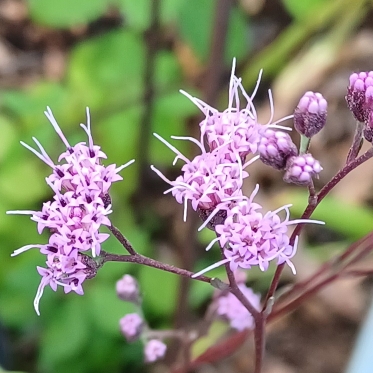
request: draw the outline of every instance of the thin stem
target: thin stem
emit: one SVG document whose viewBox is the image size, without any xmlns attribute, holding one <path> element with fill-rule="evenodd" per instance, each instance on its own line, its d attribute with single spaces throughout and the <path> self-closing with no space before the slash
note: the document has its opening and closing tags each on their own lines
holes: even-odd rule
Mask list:
<svg viewBox="0 0 373 373">
<path fill-rule="evenodd" d="M 226 271 L 229 281 L 230 287 L 230 291 L 241 303 L 250 313 L 254 319 L 255 329 L 254 333 L 255 349 L 255 373 L 261 373 L 263 359 L 264 355 L 265 333 L 265 324 L 266 318 L 263 313 L 258 311 L 247 298 L 239 288 L 238 286 L 233 272 L 230 268 L 230 264 L 226 262 L 225 267 Z M 223 254 L 223 249 L 221 248 L 222 256 Z"/>
<path fill-rule="evenodd" d="M 364 123 L 357 121 L 356 123 L 356 127 L 354 136 L 352 144 L 350 149 L 349 150 L 346 161 L 346 164 L 348 164 L 356 158 L 361 148 L 362 142 L 362 137 L 364 125 Z"/>
<path fill-rule="evenodd" d="M 255 373 L 261 373 L 263 360 L 264 356 L 265 346 L 265 327 L 266 319 L 262 313 L 261 313 L 259 318 L 258 319 L 255 323 L 254 337 L 255 343 Z"/>
<path fill-rule="evenodd" d="M 193 272 L 171 265 L 160 262 L 137 253 L 130 255 L 121 255 L 102 252 L 101 262 L 100 264 L 102 265 L 107 262 L 128 262 L 135 263 L 148 266 L 185 277 L 192 278 L 199 281 L 210 283 L 212 278 L 205 276 L 191 277 L 195 274 Z"/>
<path fill-rule="evenodd" d="M 343 262 L 335 260 L 331 261 L 325 268 L 333 270 L 331 274 L 308 289 L 300 288 L 305 291 L 298 297 L 278 309 L 274 309 L 273 314 L 277 315 L 277 316 L 296 308 L 300 304 L 320 290 L 323 287 L 327 285 L 336 279 L 345 276 L 347 268 L 352 265 L 357 263 L 371 253 L 372 249 L 372 241 L 368 242 L 368 244 L 363 246 L 362 243 L 363 243 L 372 238 L 373 234 L 371 233 L 359 241 L 359 246 L 350 245 L 355 249 L 353 251 L 349 250 L 350 254 L 355 254 L 348 262 L 343 264 Z M 313 274 L 310 279 L 306 280 L 303 284 L 308 285 L 324 274 L 319 269 L 314 276 Z M 293 296 L 294 290 L 300 290 L 299 288 L 294 288 L 286 295 L 289 297 Z M 342 266 L 337 266 L 338 263 L 342 263 Z M 344 257 L 341 254 L 339 258 Z M 270 317 L 275 317 L 271 315 Z"/>
<path fill-rule="evenodd" d="M 310 202 L 307 206 L 304 212 L 301 217 L 301 219 L 308 219 L 312 214 L 318 205 L 333 188 L 345 177 L 352 171 L 360 165 L 368 160 L 373 157 L 373 148 L 370 148 L 362 155 L 358 158 L 356 158 L 342 168 L 320 191 Z M 263 309 L 266 309 L 268 301 L 271 297 L 273 297 L 278 285 L 282 272 L 284 268 L 284 264 L 282 264 L 277 267 L 264 303 Z M 300 223 L 295 228 L 290 238 L 290 245 L 294 244 L 295 237 L 300 234 L 304 224 Z"/>
<path fill-rule="evenodd" d="M 113 225 L 112 225 L 108 227 L 114 236 L 128 252 L 131 255 L 135 255 L 137 254 L 130 242 L 125 238 L 118 228 L 117 228 Z"/>
<path fill-rule="evenodd" d="M 272 313 L 268 316 L 268 321 L 272 321 L 271 320 L 289 312 L 296 308 L 301 304 L 307 299 L 316 293 L 321 289 L 332 282 L 337 279 L 340 275 L 341 274 L 337 273 L 330 276 L 319 283 L 312 288 L 307 291 L 291 302 L 282 307 L 278 309 L 275 308 Z"/>
</svg>

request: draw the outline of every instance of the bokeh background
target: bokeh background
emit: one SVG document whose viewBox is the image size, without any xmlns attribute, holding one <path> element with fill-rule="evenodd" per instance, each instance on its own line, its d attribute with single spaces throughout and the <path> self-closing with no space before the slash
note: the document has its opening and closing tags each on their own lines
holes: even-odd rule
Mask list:
<svg viewBox="0 0 373 373">
<path fill-rule="evenodd" d="M 115 282 L 126 272 L 139 278 L 143 294 L 145 315 L 153 328 L 194 327 L 208 305 L 213 290 L 207 285 L 180 279 L 173 275 L 135 265 L 107 263 L 94 280 L 85 282 L 85 295 L 54 293 L 48 288 L 41 301 L 41 317 L 35 314 L 32 304 L 40 278 L 36 271 L 36 265 L 43 265 L 43 257 L 35 250 L 11 259 L 12 251 L 26 244 L 47 242 L 47 235 L 38 236 L 34 223 L 25 216 L 5 216 L 5 210 L 37 209 L 52 196 L 44 180 L 50 170 L 19 143 L 20 139 L 30 145 L 35 135 L 54 160 L 65 149 L 42 112 L 49 105 L 70 143 L 86 140 L 78 124 L 85 122 L 85 107 L 90 106 L 94 139 L 108 155 L 108 163 L 123 164 L 135 157 L 136 162 L 122 172 L 125 180 L 112 187 L 113 210 L 112 220 L 141 253 L 188 269 L 201 269 L 219 258 L 218 250 L 205 254 L 204 248 L 213 236 L 207 231 L 197 235 L 198 219 L 191 211 L 187 223 L 182 223 L 182 208 L 171 197 L 162 195 L 167 186 L 148 168 L 153 163 L 171 178 L 178 175 L 180 164 L 172 168 L 173 153 L 151 135 L 154 131 L 167 139 L 172 135 L 196 136 L 201 118 L 197 108 L 177 91 L 181 88 L 221 109 L 225 107 L 232 58 L 237 57 L 237 71 L 249 93 L 253 89 L 260 69 L 265 69 L 255 102 L 262 123 L 269 119 L 268 88 L 273 88 L 276 119 L 291 114 L 303 93 L 308 90 L 320 91 L 329 102 L 328 125 L 312 142 L 311 151 L 324 168 L 316 188 L 325 184 L 343 165 L 354 130 L 354 122 L 346 107 L 344 98 L 350 72 L 373 69 L 373 2 L 368 0 L 31 0 L 0 0 L 0 366 L 7 370 L 48 373 L 71 373 L 167 371 L 176 357 L 176 349 L 171 348 L 165 362 L 150 368 L 144 366 L 141 343 L 127 344 L 119 332 L 118 320 L 132 308 L 115 297 Z M 371 300 L 370 279 L 338 282 L 304 305 L 297 311 L 269 327 L 265 373 L 339 373 L 343 371 L 352 349 L 358 328 Z M 306 278 L 322 262 L 371 230 L 373 225 L 372 162 L 357 170 L 337 187 L 317 210 L 313 217 L 327 221 L 326 228 L 307 228 L 295 260 L 298 271 L 296 279 Z M 294 217 L 300 216 L 307 202 L 307 191 L 283 184 L 281 174 L 257 162 L 253 166 L 245 187 L 248 194 L 259 181 L 261 189 L 258 199 L 268 210 L 292 202 Z M 251 347 L 249 343 L 230 358 L 200 367 L 199 372 L 247 372 L 252 363 Z M 272 267 L 268 272 L 250 271 L 248 283 L 258 292 L 264 293 L 274 271 Z M 193 352 L 196 357 L 228 332 L 225 326 L 220 325 Z M 103 246 L 106 251 L 123 253 L 121 246 L 111 237 Z M 191 157 L 198 151 L 193 145 L 179 141 L 176 146 Z M 295 281 L 291 273 L 285 273 L 281 286 Z M 222 269 L 213 274 L 223 276 Z"/>
</svg>

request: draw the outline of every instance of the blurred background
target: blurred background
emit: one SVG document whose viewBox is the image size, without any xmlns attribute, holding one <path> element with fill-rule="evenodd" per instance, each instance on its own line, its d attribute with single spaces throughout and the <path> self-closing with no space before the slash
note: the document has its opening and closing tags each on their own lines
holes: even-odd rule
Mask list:
<svg viewBox="0 0 373 373">
<path fill-rule="evenodd" d="M 201 115 L 196 107 L 177 91 L 181 88 L 220 109 L 226 108 L 229 76 L 233 57 L 237 57 L 237 73 L 249 93 L 253 90 L 260 69 L 265 69 L 255 102 L 259 117 L 264 124 L 269 118 L 268 88 L 272 87 L 276 119 L 291 114 L 304 92 L 310 90 L 321 92 L 329 102 L 327 127 L 311 142 L 311 152 L 325 168 L 315 186 L 322 187 L 343 166 L 354 131 L 354 121 L 346 107 L 344 98 L 350 72 L 373 69 L 373 0 L 154 0 L 0 0 L 0 365 L 6 370 L 49 373 L 71 373 L 168 371 L 178 352 L 172 347 L 165 361 L 151 367 L 144 367 L 141 343 L 127 344 L 119 331 L 118 320 L 133 309 L 116 298 L 115 283 L 124 273 L 138 277 L 143 294 L 145 315 L 153 328 L 193 327 L 206 309 L 213 291 L 208 285 L 180 279 L 173 275 L 135 265 L 108 262 L 94 279 L 85 283 L 85 295 L 55 293 L 48 288 L 41 301 L 41 317 L 35 314 L 32 304 L 40 279 L 35 267 L 43 264 L 43 256 L 34 250 L 11 259 L 12 251 L 28 243 L 46 243 L 49 236 L 37 234 L 35 224 L 26 216 L 5 216 L 5 210 L 37 209 L 52 196 L 44 180 L 51 170 L 20 144 L 20 139 L 30 145 L 35 135 L 54 160 L 65 148 L 42 112 L 49 106 L 70 143 L 85 141 L 85 135 L 78 125 L 85 122 L 85 107 L 90 106 L 94 139 L 108 156 L 108 163 L 123 164 L 135 157 L 136 162 L 121 173 L 125 180 L 112 186 L 113 212 L 111 219 L 140 253 L 192 270 L 201 269 L 220 257 L 217 249 L 205 254 L 204 248 L 213 236 L 208 230 L 197 234 L 199 221 L 191 209 L 187 223 L 182 223 L 182 207 L 162 192 L 168 187 L 148 167 L 153 163 L 172 179 L 179 175 L 180 163 L 172 167 L 173 153 L 151 135 L 156 132 L 168 140 L 171 135 L 198 136 Z M 358 328 L 371 299 L 371 280 L 337 282 L 292 314 L 269 326 L 265 373 L 342 373 L 352 350 Z M 286 285 L 311 274 L 320 263 L 370 231 L 373 225 L 372 163 L 368 162 L 348 176 L 315 212 L 314 217 L 326 221 L 324 228 L 307 227 L 295 259 L 298 275 L 285 272 L 281 285 Z M 293 217 L 299 217 L 307 203 L 307 191 L 282 183 L 282 174 L 256 161 L 245 186 L 248 195 L 257 182 L 262 186 L 258 199 L 269 210 L 291 202 Z M 252 363 L 251 344 L 249 343 L 230 358 L 197 368 L 199 372 L 247 372 Z M 250 270 L 248 283 L 258 292 L 265 293 L 273 273 L 272 267 L 267 273 Z M 195 357 L 228 333 L 227 326 L 218 325 L 219 333 L 211 334 L 192 351 Z M 192 143 L 170 141 L 191 158 L 198 150 Z M 111 238 L 103 245 L 106 251 L 124 253 L 115 239 Z M 223 277 L 222 269 L 211 274 Z"/>
</svg>

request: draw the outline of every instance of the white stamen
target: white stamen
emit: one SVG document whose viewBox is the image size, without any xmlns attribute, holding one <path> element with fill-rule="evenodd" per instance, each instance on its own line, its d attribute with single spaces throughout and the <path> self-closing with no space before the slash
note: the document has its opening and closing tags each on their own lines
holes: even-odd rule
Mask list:
<svg viewBox="0 0 373 373">
<path fill-rule="evenodd" d="M 66 146 L 67 148 L 71 148 L 71 147 L 63 133 L 54 117 L 52 112 L 49 106 L 47 106 L 47 111 L 44 111 L 44 113 L 54 128 L 56 132 L 59 136 Z"/>
<path fill-rule="evenodd" d="M 53 162 L 49 157 L 47 158 L 46 158 L 40 153 L 30 146 L 22 141 L 20 141 L 21 145 L 22 145 L 32 152 L 33 153 L 40 159 L 44 162 L 49 166 L 52 168 L 56 167 L 55 166 Z"/>
<path fill-rule="evenodd" d="M 192 274 L 192 278 L 194 278 L 198 277 L 207 272 L 213 269 L 225 264 L 225 263 L 229 262 L 234 259 L 238 258 L 238 256 L 235 256 L 235 257 L 224 259 L 198 272 L 193 275 Z"/>
<path fill-rule="evenodd" d="M 173 146 L 164 139 L 159 135 L 155 133 L 153 133 L 154 136 L 162 142 L 176 154 L 183 160 L 187 163 L 190 163 L 190 161 L 179 151 Z"/>
<path fill-rule="evenodd" d="M 135 159 L 133 159 L 129 161 L 123 165 L 118 167 L 119 168 L 117 168 L 114 170 L 118 173 L 119 172 L 128 166 L 135 162 Z"/>
<path fill-rule="evenodd" d="M 179 140 L 186 140 L 190 141 L 194 143 L 200 148 L 203 153 L 206 153 L 206 151 L 202 143 L 201 143 L 196 139 L 192 137 L 186 136 L 171 136 L 172 139 Z"/>
<path fill-rule="evenodd" d="M 271 89 L 269 89 L 268 92 L 269 99 L 270 105 L 270 118 L 267 124 L 270 124 L 272 122 L 274 115 L 274 108 L 273 97 Z"/>
<path fill-rule="evenodd" d="M 188 200 L 185 196 L 184 201 L 184 208 L 183 217 L 183 221 L 186 222 L 187 214 L 187 204 Z"/>
<path fill-rule="evenodd" d="M 14 251 L 11 255 L 13 257 L 18 255 L 26 251 L 27 251 L 32 248 L 38 248 L 40 249 L 45 246 L 44 245 L 36 244 L 32 244 L 30 245 L 26 245 Z"/>
<path fill-rule="evenodd" d="M 219 241 L 219 237 L 216 237 L 218 238 L 213 239 L 210 243 L 206 248 L 206 249 L 204 250 L 209 251 L 215 243 Z"/>
</svg>

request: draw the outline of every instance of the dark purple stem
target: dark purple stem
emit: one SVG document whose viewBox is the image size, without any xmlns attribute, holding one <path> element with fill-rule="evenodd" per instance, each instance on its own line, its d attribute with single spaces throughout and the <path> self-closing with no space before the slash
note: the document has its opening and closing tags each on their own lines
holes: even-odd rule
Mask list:
<svg viewBox="0 0 373 373">
<path fill-rule="evenodd" d="M 255 373 L 261 373 L 263 359 L 264 355 L 265 337 L 264 329 L 265 327 L 266 317 L 264 313 L 257 310 L 242 292 L 239 288 L 235 279 L 234 274 L 230 267 L 229 263 L 225 263 L 225 267 L 229 282 L 230 286 L 229 291 L 235 296 L 250 313 L 254 319 L 255 327 L 254 333 L 255 347 Z M 223 248 L 221 248 L 222 255 L 224 256 Z"/>
<path fill-rule="evenodd" d="M 130 242 L 125 238 L 118 228 L 117 228 L 113 225 L 112 225 L 108 227 L 114 236 L 128 252 L 128 253 L 132 255 L 136 255 L 137 254 Z"/>
<path fill-rule="evenodd" d="M 99 263 L 102 265 L 107 262 L 125 262 L 136 263 L 141 265 L 145 265 L 151 267 L 179 275 L 185 277 L 192 278 L 199 281 L 210 283 L 212 278 L 205 276 L 191 277 L 195 274 L 193 272 L 179 268 L 175 266 L 163 263 L 158 261 L 144 256 L 140 254 L 136 253 L 132 255 L 122 255 L 114 254 L 103 252 L 102 257 L 102 263 Z"/>
<path fill-rule="evenodd" d="M 369 148 L 364 154 L 348 163 L 328 182 L 312 200 L 307 206 L 301 218 L 304 219 L 308 219 L 312 214 L 318 205 L 329 192 L 346 176 L 352 171 L 360 165 L 368 160 L 373 157 L 373 148 Z M 266 309 L 269 299 L 273 297 L 278 285 L 282 272 L 284 268 L 284 264 L 282 264 L 277 267 L 264 303 L 263 309 Z M 300 233 L 302 229 L 304 224 L 299 223 L 295 228 L 290 238 L 290 244 L 294 244 L 294 240 Z"/>
<path fill-rule="evenodd" d="M 364 123 L 357 121 L 356 123 L 356 127 L 354 136 L 352 144 L 350 149 L 349 150 L 346 161 L 346 164 L 348 164 L 354 160 L 357 156 L 361 148 L 362 142 L 362 136 L 364 127 Z"/>
</svg>

